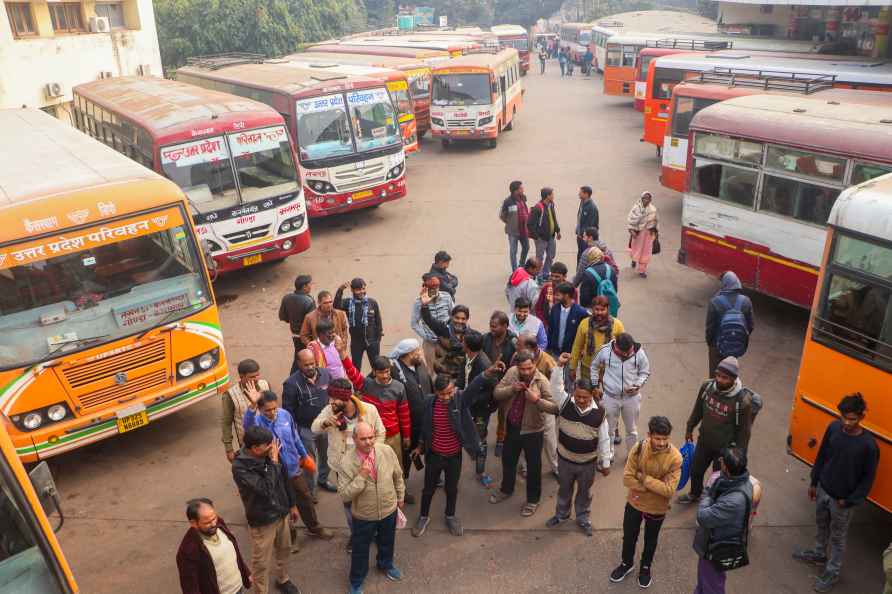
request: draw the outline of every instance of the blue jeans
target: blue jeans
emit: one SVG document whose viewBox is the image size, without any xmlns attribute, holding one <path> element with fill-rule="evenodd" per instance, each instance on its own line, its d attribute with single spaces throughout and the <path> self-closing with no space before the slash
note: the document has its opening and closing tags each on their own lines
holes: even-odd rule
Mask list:
<svg viewBox="0 0 892 594">
<path fill-rule="evenodd" d="M 368 521 L 353 517 L 351 565 L 350 569 L 349 580 L 352 587 L 359 588 L 363 583 L 368 573 L 368 562 L 371 543 L 374 541 L 377 547 L 377 567 L 384 570 L 392 569 L 395 543 L 396 520 L 397 514 L 395 510 L 390 516 L 378 521 Z"/>
<path fill-rule="evenodd" d="M 305 473 L 307 483 L 312 494 L 315 494 L 319 483 L 327 483 L 330 470 L 327 461 L 328 438 L 326 433 L 314 434 L 309 428 L 303 427 L 298 427 L 299 435 L 303 444 L 307 451 L 316 461 L 317 471 L 315 475 L 310 473 Z"/>
<path fill-rule="evenodd" d="M 528 238 L 508 234 L 509 250 L 509 256 L 512 272 L 525 263 L 529 252 L 530 246 Z M 521 247 L 521 252 L 519 262 L 517 257 L 518 245 Z"/>
</svg>

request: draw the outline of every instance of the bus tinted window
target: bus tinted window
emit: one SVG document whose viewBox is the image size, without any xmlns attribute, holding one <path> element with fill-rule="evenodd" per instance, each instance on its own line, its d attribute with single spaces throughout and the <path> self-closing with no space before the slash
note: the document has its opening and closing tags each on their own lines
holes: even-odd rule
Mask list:
<svg viewBox="0 0 892 594">
<path fill-rule="evenodd" d="M 716 100 L 695 98 L 679 96 L 676 99 L 676 104 L 672 116 L 672 136 L 679 138 L 685 138 L 688 136 L 690 123 L 695 115 L 701 110 L 717 102 Z M 752 150 L 748 151 L 744 147 L 744 151 L 748 154 L 752 153 Z M 757 145 L 753 144 L 761 149 L 760 145 Z"/>
<path fill-rule="evenodd" d="M 656 56 L 646 55 L 644 56 L 640 56 L 640 67 L 637 73 L 636 80 L 641 81 L 646 81 L 649 67 L 650 63 L 656 58 Z"/>
<path fill-rule="evenodd" d="M 841 182 L 845 173 L 846 159 L 832 157 L 785 147 L 769 145 L 767 153 L 766 166 L 793 173 L 834 180 Z"/>
<path fill-rule="evenodd" d="M 454 74 L 450 75 L 436 75 L 433 80 L 433 92 L 432 101 L 435 106 L 489 105 L 492 101 L 490 85 L 488 76 L 484 74 Z"/>
<path fill-rule="evenodd" d="M 622 66 L 627 67 L 634 67 L 638 51 L 638 48 L 635 46 L 624 45 L 622 48 Z"/>
<path fill-rule="evenodd" d="M 841 234 L 837 235 L 832 256 L 832 263 L 877 277 L 892 282 L 892 249 L 860 239 Z"/>
<path fill-rule="evenodd" d="M 815 337 L 830 342 L 831 346 L 841 347 L 869 363 L 887 369 L 892 369 L 892 292 L 889 288 L 863 280 L 858 280 L 839 274 L 830 274 L 827 284 L 825 302 L 821 310 L 821 317 L 816 319 Z M 885 256 L 892 259 L 892 250 Z"/>
<path fill-rule="evenodd" d="M 798 180 L 770 175 L 765 175 L 763 185 L 762 197 L 759 209 L 810 223 L 825 226 L 832 207 L 841 190 L 808 183 Z"/>
<path fill-rule="evenodd" d="M 238 203 L 239 199 L 229 157 L 229 152 L 223 137 L 219 136 L 196 141 L 162 147 L 160 152 L 162 169 L 166 177 L 177 184 L 188 196 L 190 200 L 200 212 L 232 207 Z"/>
<path fill-rule="evenodd" d="M 670 99 L 674 88 L 683 78 L 683 72 L 679 70 L 662 68 L 656 68 L 655 71 L 652 93 L 654 99 Z"/>
<path fill-rule="evenodd" d="M 693 179 L 695 192 L 737 205 L 752 208 L 754 202 L 756 185 L 758 177 L 758 172 L 724 164 L 697 160 Z"/>
<path fill-rule="evenodd" d="M 854 166 L 850 185 L 856 185 L 882 175 L 892 172 L 892 167 L 866 163 L 860 163 L 856 162 Z"/>
<path fill-rule="evenodd" d="M 607 47 L 607 59 L 606 57 L 607 66 L 620 66 L 622 59 L 622 51 L 620 46 L 612 45 Z"/>
</svg>

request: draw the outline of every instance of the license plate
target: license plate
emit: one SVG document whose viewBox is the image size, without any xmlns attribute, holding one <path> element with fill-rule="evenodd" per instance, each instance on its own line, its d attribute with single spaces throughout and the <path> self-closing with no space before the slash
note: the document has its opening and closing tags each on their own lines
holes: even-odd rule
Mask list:
<svg viewBox="0 0 892 594">
<path fill-rule="evenodd" d="M 367 191 L 363 191 L 357 192 L 352 194 L 352 199 L 355 201 L 362 200 L 373 196 L 373 191 L 369 190 L 365 190 Z"/>
<path fill-rule="evenodd" d="M 119 433 L 127 432 L 138 428 L 147 425 L 149 422 L 147 411 L 143 405 L 126 409 L 117 413 L 117 425 Z"/>
<path fill-rule="evenodd" d="M 455 130 L 451 132 L 453 133 L 451 134 L 458 135 L 467 135 L 471 132 L 467 130 Z"/>
<path fill-rule="evenodd" d="M 249 266 L 263 262 L 262 261 L 262 254 L 257 254 L 245 257 L 242 261 L 244 266 Z"/>
</svg>

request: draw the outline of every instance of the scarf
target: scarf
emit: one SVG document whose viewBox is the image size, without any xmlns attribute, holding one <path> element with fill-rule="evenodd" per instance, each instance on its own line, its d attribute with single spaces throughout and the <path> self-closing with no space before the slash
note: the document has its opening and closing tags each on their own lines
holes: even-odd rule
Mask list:
<svg viewBox="0 0 892 594">
<path fill-rule="evenodd" d="M 517 208 L 517 222 L 519 237 L 526 239 L 528 238 L 528 232 L 527 225 L 529 217 L 529 208 L 524 196 L 519 199 L 515 199 L 515 204 Z"/>
<path fill-rule="evenodd" d="M 593 357 L 595 349 L 595 340 L 594 333 L 597 331 L 603 333 L 605 337 L 604 344 L 608 343 L 613 339 L 612 334 L 614 319 L 608 314 L 606 318 L 606 323 L 602 326 L 598 326 L 596 317 L 592 315 L 589 320 L 588 335 L 586 345 L 586 354 Z"/>
<path fill-rule="evenodd" d="M 350 327 L 355 328 L 361 325 L 363 327 L 367 327 L 368 323 L 368 298 L 366 297 L 361 300 L 360 302 L 362 306 L 361 313 L 362 317 L 361 324 L 357 324 L 355 316 L 356 314 L 356 306 L 357 300 L 354 298 L 349 299 L 348 304 L 348 315 L 350 322 Z"/>
<path fill-rule="evenodd" d="M 657 225 L 657 210 L 652 202 L 645 207 L 640 198 L 635 204 L 629 213 L 627 219 L 629 230 L 642 231 L 646 229 L 656 229 Z"/>
</svg>

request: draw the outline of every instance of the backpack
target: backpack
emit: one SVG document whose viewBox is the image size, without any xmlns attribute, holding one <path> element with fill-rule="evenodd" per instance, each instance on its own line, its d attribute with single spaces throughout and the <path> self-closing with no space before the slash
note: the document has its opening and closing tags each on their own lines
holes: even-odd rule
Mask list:
<svg viewBox="0 0 892 594">
<path fill-rule="evenodd" d="M 739 427 L 740 423 L 740 418 L 741 402 L 750 406 L 751 410 L 751 424 L 754 424 L 757 414 L 761 410 L 763 403 L 762 399 L 760 395 L 747 388 L 743 388 L 741 391 L 741 398 L 738 398 L 735 409 L 735 425 Z"/>
<path fill-rule="evenodd" d="M 606 278 L 602 279 L 600 275 L 595 271 L 594 267 L 588 267 L 585 271 L 592 275 L 597 284 L 596 296 L 607 296 L 609 303 L 609 313 L 611 317 L 615 317 L 618 313 L 621 304 L 612 279 L 613 272 L 611 268 L 608 264 L 605 268 L 607 273 Z"/>
<path fill-rule="evenodd" d="M 546 216 L 544 209 L 541 202 L 539 202 L 530 209 L 530 215 L 527 220 L 527 230 L 529 237 L 535 240 L 539 238 L 538 232 L 541 225 L 542 217 Z M 538 215 L 534 217 L 533 212 L 537 210 L 539 211 Z"/>
<path fill-rule="evenodd" d="M 735 302 L 732 304 L 725 294 L 720 294 L 717 299 L 726 309 L 719 323 L 716 342 L 716 346 L 722 358 L 729 356 L 740 357 L 747 353 L 749 333 L 746 319 L 741 309 L 744 297 L 739 294 L 735 296 Z"/>
</svg>

